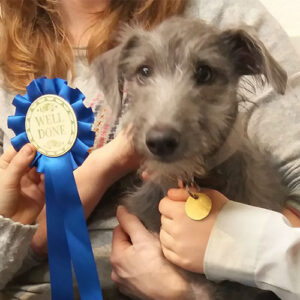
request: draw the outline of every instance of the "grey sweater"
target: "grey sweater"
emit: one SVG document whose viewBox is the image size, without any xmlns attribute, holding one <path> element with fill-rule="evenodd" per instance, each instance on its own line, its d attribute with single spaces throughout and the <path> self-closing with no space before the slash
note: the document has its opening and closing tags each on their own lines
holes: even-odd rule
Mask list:
<svg viewBox="0 0 300 300">
<path fill-rule="evenodd" d="M 251 100 L 259 105 L 247 108 L 253 110 L 248 125 L 248 133 L 250 137 L 257 140 L 261 146 L 268 149 L 273 155 L 274 162 L 282 176 L 284 181 L 292 191 L 300 190 L 300 158 L 298 154 L 300 147 L 300 128 L 299 124 L 300 110 L 300 81 L 295 74 L 300 72 L 300 60 L 297 56 L 288 38 L 276 21 L 272 18 L 259 1 L 231 0 L 192 0 L 186 11 L 187 17 L 198 17 L 220 28 L 236 27 L 241 23 L 254 26 L 259 36 L 276 59 L 285 69 L 293 80 L 290 83 L 290 87 L 284 96 L 278 96 L 268 87 L 258 90 L 256 95 L 251 95 Z M 17 299 L 39 300 L 50 299 L 50 290 L 48 266 L 33 254 L 29 247 L 30 241 L 36 229 L 36 226 L 25 226 L 0 218 L 0 289 L 6 286 L 0 293 L 0 300 Z M 112 230 L 116 224 L 115 218 L 111 218 L 101 202 L 89 220 L 89 230 L 105 299 L 123 299 L 114 286 L 110 279 L 110 265 L 108 260 L 110 248 Z M 86 96 L 88 104 L 105 107 L 106 102 L 98 88 L 96 76 L 86 62 L 78 59 L 76 66 L 78 76 L 73 84 L 81 90 Z M 0 96 L 2 100 L 0 111 L 0 127 L 2 131 L 4 148 L 8 147 L 12 132 L 6 127 L 7 116 L 13 114 L 13 108 L 11 102 L 14 96 L 0 88 Z M 16 276 L 20 268 L 29 271 L 20 276 Z"/>
</svg>

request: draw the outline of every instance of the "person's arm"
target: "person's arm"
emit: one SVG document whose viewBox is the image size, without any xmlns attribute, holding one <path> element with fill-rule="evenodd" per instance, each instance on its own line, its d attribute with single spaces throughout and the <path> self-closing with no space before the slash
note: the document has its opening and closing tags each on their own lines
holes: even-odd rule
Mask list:
<svg viewBox="0 0 300 300">
<path fill-rule="evenodd" d="M 188 194 L 184 189 L 171 189 L 168 194 L 160 203 L 159 208 L 162 215 L 162 225 L 160 235 L 163 252 L 167 259 L 179 266 L 190 271 L 204 273 L 207 278 L 215 281 L 230 280 L 272 291 L 284 299 L 300 299 L 300 288 L 298 274 L 300 274 L 300 228 L 293 228 L 283 215 L 275 212 L 231 201 L 216 191 L 206 189 L 205 193 L 212 199 L 212 210 L 206 218 L 200 221 L 191 220 L 185 213 L 184 207 Z M 296 216 L 288 214 L 294 224 L 300 226 L 300 221 Z"/>
<path fill-rule="evenodd" d="M 13 148 L 9 148 L 0 158 L 0 290 L 8 283 L 21 267 L 24 260 L 28 253 L 31 240 L 37 228 L 37 225 L 31 225 L 35 220 L 43 205 L 40 198 L 36 197 L 39 192 L 39 178 L 34 169 L 29 170 L 29 166 L 35 155 L 35 150 L 31 146 L 27 144 L 17 153 Z M 21 190 L 21 181 L 26 182 L 27 194 L 24 194 Z M 35 196 L 30 198 L 30 194 Z"/>
<path fill-rule="evenodd" d="M 126 174 L 138 168 L 139 160 L 131 142 L 130 131 L 121 131 L 115 139 L 101 148 L 98 149 L 91 153 L 81 167 L 75 170 L 74 174 L 86 219 L 89 216 L 99 202 L 102 196 L 111 185 Z M 45 210 L 44 209 L 38 219 L 39 227 L 33 238 L 32 245 L 33 249 L 40 255 L 47 255 L 47 243 L 46 220 Z"/>
<path fill-rule="evenodd" d="M 32 238 L 37 229 L 37 225 L 25 225 L 20 223 L 4 217 L 0 215 L 0 290 L 2 290 L 6 285 L 14 276 L 18 272 L 22 265 L 24 260 L 28 254 Z"/>
<path fill-rule="evenodd" d="M 160 243 L 157 236 L 147 230 L 138 218 L 134 215 L 128 212 L 124 206 L 118 208 L 117 213 L 117 217 L 120 225 L 115 228 L 113 235 L 112 250 L 111 254 L 112 272 L 111 278 L 118 286 L 121 292 L 132 297 L 142 299 L 165 300 L 172 300 L 193 299 L 192 294 L 193 292 L 189 284 L 175 267 L 165 259 L 162 253 Z"/>
<path fill-rule="evenodd" d="M 218 281 L 226 279 L 239 282 L 244 284 L 256 286 L 261 289 L 274 291 L 273 292 L 282 299 L 289 300 L 295 300 L 300 298 L 300 286 L 299 282 L 300 266 L 300 228 L 294 228 L 282 214 L 267 210 L 249 206 L 229 201 L 224 207 L 218 216 L 210 236 L 206 250 L 204 260 L 204 271 L 208 279 Z"/>
</svg>

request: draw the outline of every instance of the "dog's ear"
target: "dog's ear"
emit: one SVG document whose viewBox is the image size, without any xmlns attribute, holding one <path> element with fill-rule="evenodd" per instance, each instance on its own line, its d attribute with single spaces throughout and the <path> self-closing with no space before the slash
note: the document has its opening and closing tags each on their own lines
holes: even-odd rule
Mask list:
<svg viewBox="0 0 300 300">
<path fill-rule="evenodd" d="M 284 94 L 287 83 L 287 74 L 270 54 L 261 41 L 241 28 L 236 30 L 227 30 L 221 33 L 220 38 L 222 52 L 225 51 L 225 55 L 234 63 L 235 70 L 240 76 L 245 75 L 264 75 L 267 82 L 271 84 L 276 91 L 281 94 Z"/>
<path fill-rule="evenodd" d="M 111 107 L 115 118 L 121 110 L 123 93 L 124 91 L 124 77 L 126 69 L 126 60 L 130 55 L 131 50 L 136 47 L 139 39 L 137 33 L 133 28 L 127 27 L 119 38 L 119 45 L 111 50 L 101 55 L 95 62 L 94 66 L 100 88 L 103 92 L 108 103 Z"/>
<path fill-rule="evenodd" d="M 124 81 L 120 74 L 118 69 L 120 53 L 123 46 L 120 45 L 99 56 L 93 65 L 93 69 L 97 76 L 98 83 L 100 88 L 104 94 L 105 98 L 112 109 L 115 118 L 121 110 L 121 104 L 123 93 L 123 89 Z"/>
</svg>

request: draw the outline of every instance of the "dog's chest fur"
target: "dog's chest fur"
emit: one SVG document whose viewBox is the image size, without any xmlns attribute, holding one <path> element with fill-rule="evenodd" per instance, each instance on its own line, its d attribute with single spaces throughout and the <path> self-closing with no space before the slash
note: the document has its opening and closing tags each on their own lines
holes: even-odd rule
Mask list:
<svg viewBox="0 0 300 300">
<path fill-rule="evenodd" d="M 197 180 L 198 184 L 203 187 L 213 188 L 219 190 L 229 198 L 244 203 L 280 211 L 286 198 L 286 190 L 281 186 L 279 177 L 263 154 L 251 157 L 251 152 L 248 145 L 246 153 L 241 149 L 232 154 L 228 159 L 213 169 L 208 176 Z M 158 209 L 159 202 L 166 193 L 169 188 L 176 186 L 177 182 L 175 180 L 161 184 L 155 184 L 149 181 L 142 183 L 140 187 L 135 187 L 134 191 L 129 193 L 121 199 L 121 204 L 125 205 L 130 211 L 139 217 L 139 218 L 149 230 L 159 233 L 160 227 L 160 215 Z M 207 281 L 204 276 L 184 271 L 179 268 L 183 276 L 188 280 L 192 289 L 190 299 L 238 300 L 269 299 L 279 299 L 272 293 L 263 291 L 236 283 L 228 282 L 217 284 Z"/>
<path fill-rule="evenodd" d="M 247 145 L 247 151 L 243 146 L 222 163 L 214 168 L 204 177 L 195 179 L 199 187 L 216 189 L 232 200 L 243 203 L 277 211 L 281 211 L 287 198 L 287 191 L 281 184 L 279 175 L 274 169 L 271 162 L 266 158 L 266 154 L 259 153 Z M 147 228 L 155 232 L 159 232 L 160 226 L 160 215 L 158 209 L 159 201 L 165 196 L 168 189 L 177 186 L 176 180 L 171 180 L 158 183 L 148 182 L 141 183 L 139 187 L 136 186 L 133 191 L 128 193 L 121 201 L 129 210 L 140 218 Z M 255 156 L 251 155 L 255 151 Z"/>
</svg>

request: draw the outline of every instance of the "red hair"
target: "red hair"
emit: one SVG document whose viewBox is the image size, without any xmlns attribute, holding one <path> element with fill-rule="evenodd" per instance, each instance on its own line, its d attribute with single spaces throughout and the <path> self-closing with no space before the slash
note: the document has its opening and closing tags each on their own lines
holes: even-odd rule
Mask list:
<svg viewBox="0 0 300 300">
<path fill-rule="evenodd" d="M 0 53 L 0 61 L 5 88 L 22 93 L 30 81 L 37 77 L 44 76 L 66 78 L 69 71 L 74 75 L 74 56 L 72 46 L 62 24 L 57 0 L 8 0 L 0 2 L 0 34 L 1 38 Z M 126 1 L 120 0 L 111 0 L 109 6 L 105 11 L 100 13 L 98 20 L 92 27 L 91 37 L 88 44 L 87 55 L 88 61 L 92 62 L 95 57 L 113 47 L 114 34 L 121 23 L 128 23 L 132 22 L 141 24 L 144 28 L 149 29 L 169 17 L 183 12 L 186 0 L 130 0 Z"/>
</svg>

